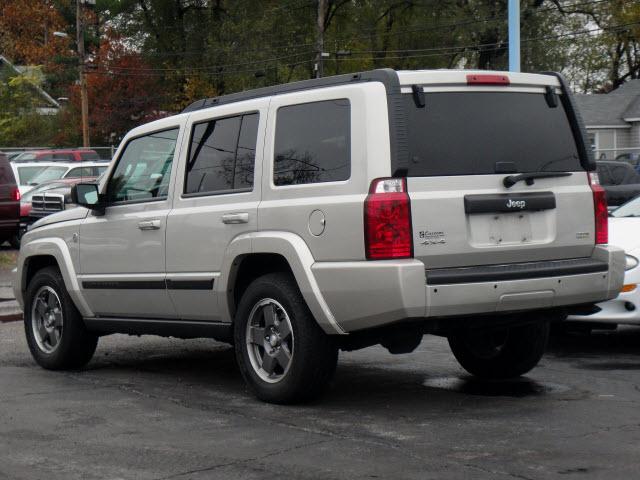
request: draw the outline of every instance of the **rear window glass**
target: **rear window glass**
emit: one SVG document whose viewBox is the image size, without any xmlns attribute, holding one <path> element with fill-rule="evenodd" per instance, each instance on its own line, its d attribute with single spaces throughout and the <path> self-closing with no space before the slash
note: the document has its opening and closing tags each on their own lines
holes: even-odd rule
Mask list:
<svg viewBox="0 0 640 480">
<path fill-rule="evenodd" d="M 348 99 L 338 99 L 282 107 L 278 110 L 276 127 L 274 169 L 274 184 L 279 186 L 349 180 L 350 176 L 350 104 Z"/>
<path fill-rule="evenodd" d="M 445 93 L 425 93 L 425 108 L 417 108 L 411 94 L 404 95 L 404 100 L 407 113 L 409 155 L 408 176 L 434 176 L 496 174 L 496 162 L 506 162 L 512 164 L 513 172 L 562 171 L 578 171 L 582 170 L 576 145 L 567 115 L 561 103 L 555 108 L 549 108 L 543 94 L 525 93 L 469 92 L 449 92 Z"/>
</svg>

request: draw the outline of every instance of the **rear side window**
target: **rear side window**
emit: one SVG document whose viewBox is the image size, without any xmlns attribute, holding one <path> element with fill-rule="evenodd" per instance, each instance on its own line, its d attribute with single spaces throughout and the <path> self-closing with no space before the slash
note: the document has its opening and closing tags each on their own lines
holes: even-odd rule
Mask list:
<svg viewBox="0 0 640 480">
<path fill-rule="evenodd" d="M 275 139 L 274 172 L 274 184 L 278 186 L 340 181 L 348 180 L 351 174 L 350 145 L 351 138 L 350 119 L 350 104 L 348 99 L 338 99 L 282 107 L 278 108 Z"/>
<path fill-rule="evenodd" d="M 87 167 L 79 167 L 71 169 L 65 176 L 65 178 L 73 178 L 90 177 L 98 175 L 97 167 L 89 166 Z"/>
<path fill-rule="evenodd" d="M 98 154 L 94 152 L 80 152 L 80 156 L 81 160 L 99 160 L 100 158 Z"/>
<path fill-rule="evenodd" d="M 259 114 L 255 113 L 212 120 L 194 125 L 191 135 L 184 194 L 203 194 L 239 190 L 244 191 L 253 187 Z"/>
<path fill-rule="evenodd" d="M 496 164 L 500 162 L 503 170 L 507 164 L 514 173 L 546 171 L 550 172 L 583 170 L 569 121 L 561 102 L 554 108 L 549 107 L 543 94 L 534 93 L 476 92 L 425 93 L 425 107 L 417 109 L 412 94 L 403 95 L 407 113 L 409 157 L 407 176 L 478 175 L 500 173 L 496 171 Z"/>
</svg>

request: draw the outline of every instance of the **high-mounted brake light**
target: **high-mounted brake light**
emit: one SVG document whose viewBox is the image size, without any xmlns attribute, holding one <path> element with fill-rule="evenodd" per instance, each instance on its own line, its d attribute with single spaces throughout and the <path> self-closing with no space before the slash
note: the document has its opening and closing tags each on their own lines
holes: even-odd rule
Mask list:
<svg viewBox="0 0 640 480">
<path fill-rule="evenodd" d="M 485 74 L 470 74 L 466 76 L 468 85 L 510 85 L 510 80 L 507 75 Z"/>
<path fill-rule="evenodd" d="M 595 244 L 608 244 L 608 210 L 605 190 L 600 184 L 598 176 L 596 172 L 589 172 L 589 179 L 590 184 L 593 194 L 595 225 Z"/>
<path fill-rule="evenodd" d="M 365 243 L 366 258 L 370 260 L 409 258 L 413 256 L 412 230 L 410 200 L 407 190 L 405 178 L 383 178 L 372 181 L 364 206 Z"/>
</svg>

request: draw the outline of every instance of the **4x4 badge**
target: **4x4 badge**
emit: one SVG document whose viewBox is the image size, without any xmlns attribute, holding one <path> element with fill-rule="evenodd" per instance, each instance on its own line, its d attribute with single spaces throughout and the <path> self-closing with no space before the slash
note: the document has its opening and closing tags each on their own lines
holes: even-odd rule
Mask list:
<svg viewBox="0 0 640 480">
<path fill-rule="evenodd" d="M 446 236 L 444 232 L 440 231 L 434 231 L 422 230 L 418 232 L 418 236 L 420 240 L 420 245 L 427 245 L 446 244 Z"/>
</svg>

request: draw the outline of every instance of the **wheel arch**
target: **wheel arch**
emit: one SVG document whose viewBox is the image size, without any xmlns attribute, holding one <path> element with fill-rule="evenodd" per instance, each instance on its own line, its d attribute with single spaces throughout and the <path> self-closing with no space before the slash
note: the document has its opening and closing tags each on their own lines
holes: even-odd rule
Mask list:
<svg viewBox="0 0 640 480">
<path fill-rule="evenodd" d="M 218 290 L 220 309 L 224 321 L 232 322 L 241 295 L 252 280 L 263 274 L 280 271 L 291 273 L 297 284 L 313 316 L 324 331 L 329 334 L 344 334 L 342 327 L 337 323 L 319 288 L 310 268 L 315 261 L 308 247 L 302 238 L 290 232 L 272 232 L 266 231 L 242 235 L 232 241 L 227 251 Z"/>
<path fill-rule="evenodd" d="M 75 305 L 83 316 L 94 316 L 82 295 L 71 254 L 67 245 L 62 239 L 55 238 L 33 240 L 22 246 L 20 253 L 15 280 L 14 292 L 19 303 L 24 307 L 24 294 L 30 281 L 38 270 L 50 266 L 54 266 L 58 268 L 63 278 L 67 290 Z"/>
</svg>

